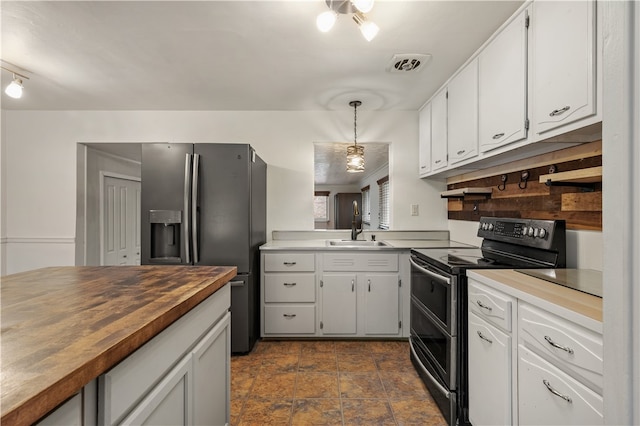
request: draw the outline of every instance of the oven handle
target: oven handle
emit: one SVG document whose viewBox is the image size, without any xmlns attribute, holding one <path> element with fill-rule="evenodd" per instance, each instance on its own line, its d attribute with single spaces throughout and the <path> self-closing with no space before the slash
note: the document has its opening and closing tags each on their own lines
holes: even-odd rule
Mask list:
<svg viewBox="0 0 640 426">
<path fill-rule="evenodd" d="M 427 275 L 432 277 L 432 278 L 440 280 L 444 280 L 449 285 L 451 285 L 451 279 L 442 275 L 438 274 L 426 269 L 420 265 L 418 264 L 410 257 L 409 259 L 410 263 L 414 266 L 419 270 Z"/>
<path fill-rule="evenodd" d="M 420 369 L 428 376 L 433 385 L 434 385 L 439 389 L 441 393 L 445 395 L 448 400 L 450 397 L 450 391 L 441 385 L 437 379 L 427 370 L 424 366 L 420 365 Z M 412 344 L 409 345 L 411 351 L 416 359 L 420 359 L 414 349 Z"/>
</svg>

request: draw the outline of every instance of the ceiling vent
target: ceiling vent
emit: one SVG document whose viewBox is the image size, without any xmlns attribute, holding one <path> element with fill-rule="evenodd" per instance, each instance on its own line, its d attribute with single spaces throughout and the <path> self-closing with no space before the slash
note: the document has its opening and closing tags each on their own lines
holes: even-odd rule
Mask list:
<svg viewBox="0 0 640 426">
<path fill-rule="evenodd" d="M 422 70 L 431 59 L 431 54 L 395 54 L 386 70 L 391 73 L 399 73 L 418 72 Z"/>
</svg>

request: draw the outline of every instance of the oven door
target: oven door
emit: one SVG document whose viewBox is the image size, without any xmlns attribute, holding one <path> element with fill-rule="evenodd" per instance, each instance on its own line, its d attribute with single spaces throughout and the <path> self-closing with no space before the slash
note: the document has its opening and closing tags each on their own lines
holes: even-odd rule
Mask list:
<svg viewBox="0 0 640 426">
<path fill-rule="evenodd" d="M 411 295 L 427 313 L 438 325 L 446 330 L 449 335 L 456 336 L 457 316 L 456 304 L 457 300 L 456 281 L 455 277 L 444 273 L 427 264 L 414 256 L 410 256 L 411 270 Z"/>
</svg>

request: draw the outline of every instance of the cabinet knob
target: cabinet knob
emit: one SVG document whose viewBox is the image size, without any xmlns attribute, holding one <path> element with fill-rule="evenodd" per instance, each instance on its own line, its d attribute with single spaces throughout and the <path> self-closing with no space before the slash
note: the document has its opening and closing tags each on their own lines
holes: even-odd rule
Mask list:
<svg viewBox="0 0 640 426">
<path fill-rule="evenodd" d="M 565 107 L 558 109 L 556 109 L 550 112 L 549 115 L 550 116 L 552 117 L 561 115 L 570 109 L 570 106 L 565 106 Z"/>
</svg>

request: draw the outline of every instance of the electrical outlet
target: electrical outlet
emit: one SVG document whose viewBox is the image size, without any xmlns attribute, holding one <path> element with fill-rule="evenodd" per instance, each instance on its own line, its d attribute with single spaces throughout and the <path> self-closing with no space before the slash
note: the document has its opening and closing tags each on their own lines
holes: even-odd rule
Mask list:
<svg viewBox="0 0 640 426">
<path fill-rule="evenodd" d="M 418 216 L 419 214 L 419 205 L 417 204 L 412 204 L 411 207 L 411 216 Z"/>
</svg>

